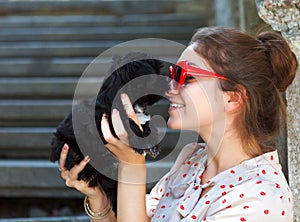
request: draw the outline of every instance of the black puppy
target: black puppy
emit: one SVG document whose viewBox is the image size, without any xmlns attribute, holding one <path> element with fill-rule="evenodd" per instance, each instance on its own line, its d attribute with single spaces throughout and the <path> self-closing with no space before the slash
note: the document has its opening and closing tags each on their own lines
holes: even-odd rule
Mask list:
<svg viewBox="0 0 300 222">
<path fill-rule="evenodd" d="M 159 154 L 157 129 L 149 125 L 150 119 L 145 111 L 146 107 L 155 103 L 161 99 L 167 89 L 167 78 L 161 74 L 162 62 L 155 59 L 139 59 L 142 58 L 150 58 L 146 55 L 141 53 L 130 53 L 123 57 L 115 57 L 109 73 L 112 73 L 105 79 L 99 92 L 96 98 L 89 100 L 81 101 L 77 107 L 73 109 L 73 113 L 69 113 L 65 118 L 58 126 L 51 143 L 51 148 L 50 161 L 54 162 L 59 159 L 63 145 L 67 143 L 70 147 L 64 168 L 69 170 L 76 164 L 78 164 L 84 157 L 78 143 L 78 137 L 75 138 L 74 127 L 72 120 L 74 112 L 81 117 L 79 122 L 80 128 L 79 133 L 85 142 L 83 146 L 96 150 L 95 153 L 99 153 L 99 147 L 95 147 L 95 145 L 91 142 L 96 140 L 99 135 L 105 145 L 106 142 L 102 135 L 100 123 L 104 113 L 108 116 L 111 132 L 116 136 L 112 126 L 112 122 L 110 116 L 112 108 L 116 107 L 120 112 L 123 122 L 126 129 L 129 134 L 129 141 L 131 146 L 139 153 L 148 155 L 155 158 Z M 91 164 L 87 164 L 79 175 L 78 180 L 84 180 L 92 187 L 98 186 L 105 191 L 112 203 L 113 209 L 116 213 L 117 183 L 114 179 L 109 178 L 96 170 Z M 120 95 L 123 91 L 131 98 L 135 96 L 137 100 L 132 100 L 135 111 L 143 120 L 142 130 L 131 120 L 127 118 L 120 99 Z M 101 172 L 108 171 L 116 171 L 116 167 L 110 164 L 101 168 Z M 107 152 L 103 151 L 98 161 L 102 161 L 108 159 Z M 97 130 L 97 135 L 89 128 L 94 120 Z M 85 118 L 87 113 L 91 111 L 93 109 L 94 119 L 89 119 Z M 132 85 L 127 86 L 125 85 L 135 80 L 139 80 Z M 145 80 L 137 78 L 142 77 L 148 75 Z M 155 88 L 155 96 L 153 93 Z M 144 95 L 137 96 L 142 93 Z"/>
</svg>

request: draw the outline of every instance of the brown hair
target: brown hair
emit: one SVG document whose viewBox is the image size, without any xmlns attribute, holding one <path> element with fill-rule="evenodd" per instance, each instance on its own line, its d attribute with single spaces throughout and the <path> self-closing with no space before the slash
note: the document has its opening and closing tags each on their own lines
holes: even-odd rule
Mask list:
<svg viewBox="0 0 300 222">
<path fill-rule="evenodd" d="M 292 82 L 295 76 L 298 65 L 296 57 L 287 43 L 280 34 L 272 32 L 265 32 L 253 37 L 236 29 L 219 27 L 200 28 L 192 38 L 191 43 L 196 43 L 195 51 L 205 59 L 214 71 L 223 75 L 233 81 L 221 81 L 220 84 L 223 91 L 236 91 L 242 96 L 243 104 L 241 111 L 236 122 L 237 132 L 239 132 L 247 153 L 252 156 L 256 156 L 262 153 L 262 149 L 266 144 L 274 139 L 278 134 L 282 125 L 286 120 L 286 108 L 281 93 L 285 91 Z M 246 89 L 246 96 L 244 91 Z"/>
</svg>

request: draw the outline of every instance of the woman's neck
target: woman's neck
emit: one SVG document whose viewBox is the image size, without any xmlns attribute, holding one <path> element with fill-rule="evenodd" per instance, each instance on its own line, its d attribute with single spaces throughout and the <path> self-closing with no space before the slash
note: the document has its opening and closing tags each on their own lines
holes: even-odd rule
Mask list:
<svg viewBox="0 0 300 222">
<path fill-rule="evenodd" d="M 235 136 L 229 136 L 225 134 L 221 137 L 210 137 L 213 139 L 208 140 L 206 144 L 207 144 L 208 150 L 207 168 L 212 170 L 214 173 L 212 174 L 217 174 L 223 171 L 235 166 L 248 159 L 253 158 L 245 152 L 245 148 L 242 143 L 241 139 Z"/>
</svg>

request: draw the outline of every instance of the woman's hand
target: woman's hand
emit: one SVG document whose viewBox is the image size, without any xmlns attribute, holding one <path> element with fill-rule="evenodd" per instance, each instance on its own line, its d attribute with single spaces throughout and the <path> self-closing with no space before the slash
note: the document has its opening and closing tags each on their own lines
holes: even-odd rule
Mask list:
<svg viewBox="0 0 300 222">
<path fill-rule="evenodd" d="M 123 222 L 131 221 L 132 222 L 140 222 L 149 221 L 149 220 L 146 214 L 146 203 L 145 199 L 146 191 L 146 171 L 145 156 L 138 154 L 129 146 L 128 135 L 125 129 L 118 110 L 114 109 L 111 116 L 114 129 L 119 139 L 115 138 L 110 131 L 109 124 L 107 117 L 103 115 L 101 122 L 102 132 L 104 137 L 107 142 L 106 147 L 118 158 L 119 162 L 118 185 L 118 221 Z M 123 105 L 128 117 L 141 127 L 127 94 L 122 94 L 121 98 Z"/>
<path fill-rule="evenodd" d="M 121 164 L 145 164 L 145 157 L 135 152 L 129 145 L 128 139 L 128 135 L 125 129 L 118 110 L 114 109 L 111 114 L 112 122 L 115 132 L 119 139 L 115 138 L 112 134 L 109 127 L 109 123 L 107 118 L 104 114 L 101 121 L 102 132 L 104 137 L 107 142 L 106 147 L 117 157 Z M 140 128 L 142 128 L 135 114 L 134 110 L 132 106 L 129 98 L 126 94 L 122 94 L 121 99 L 125 110 L 129 118 L 133 120 Z"/>
<path fill-rule="evenodd" d="M 88 185 L 85 181 L 81 180 L 77 180 L 79 174 L 90 160 L 91 159 L 87 156 L 78 164 L 73 166 L 70 170 L 68 170 L 64 167 L 69 149 L 69 145 L 65 144 L 61 152 L 59 162 L 59 168 L 61 171 L 61 177 L 65 180 L 68 187 L 72 187 L 76 189 L 86 195 L 90 197 L 101 195 L 102 191 L 97 187 L 92 188 L 88 186 Z"/>
<path fill-rule="evenodd" d="M 82 180 L 78 180 L 78 176 L 79 174 L 89 162 L 90 158 L 87 156 L 78 164 L 73 166 L 70 170 L 68 170 L 64 167 L 69 149 L 69 145 L 65 144 L 61 152 L 59 162 L 59 168 L 61 171 L 61 177 L 66 181 L 66 185 L 69 187 L 75 188 L 76 189 L 85 195 L 89 197 L 90 201 L 92 199 L 105 200 L 105 202 L 107 198 L 105 194 L 98 186 L 94 187 L 89 187 L 88 183 Z"/>
<path fill-rule="evenodd" d="M 68 152 L 69 148 L 70 147 L 66 144 L 65 144 L 62 150 L 59 161 L 59 167 L 61 171 L 61 177 L 66 181 L 66 185 L 69 187 L 75 188 L 76 189 L 88 197 L 89 202 L 91 209 L 95 212 L 99 212 L 103 210 L 107 205 L 109 201 L 106 195 L 103 190 L 101 190 L 98 186 L 94 187 L 89 187 L 88 183 L 82 180 L 77 180 L 79 174 L 90 160 L 91 159 L 87 156 L 78 164 L 73 166 L 70 170 L 68 170 L 64 167 Z M 100 221 L 107 222 L 112 221 L 116 221 L 116 219 L 115 215 L 112 210 L 108 216 L 103 219 L 98 220 Z M 91 221 L 99 221 L 97 220 L 91 219 Z"/>
</svg>

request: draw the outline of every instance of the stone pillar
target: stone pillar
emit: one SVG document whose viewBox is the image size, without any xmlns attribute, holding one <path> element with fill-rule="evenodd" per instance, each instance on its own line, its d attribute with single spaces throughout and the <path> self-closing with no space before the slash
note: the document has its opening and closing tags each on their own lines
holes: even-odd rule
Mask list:
<svg viewBox="0 0 300 222">
<path fill-rule="evenodd" d="M 300 70 L 299 70 L 292 85 L 288 89 L 286 94 L 288 118 L 287 125 L 287 136 L 288 168 L 289 185 L 293 193 L 294 205 L 294 222 L 300 222 L 300 172 L 299 168 L 300 164 L 300 122 Z M 259 15 L 266 23 L 271 25 L 274 30 L 279 32 L 288 40 L 300 63 L 300 0 L 256 0 Z"/>
<path fill-rule="evenodd" d="M 300 143 L 299 145 L 300 137 L 300 95 L 299 91 L 300 87 L 300 72 L 298 71 L 296 78 L 292 84 L 287 91 L 288 117 L 287 127 L 288 131 L 288 154 L 289 182 L 291 189 L 293 193 L 294 205 L 294 222 L 300 222 L 300 172 L 299 168 L 300 164 Z M 300 57 L 298 53 L 298 60 L 300 63 Z M 299 47 L 300 45 L 300 41 L 298 41 Z"/>
</svg>

